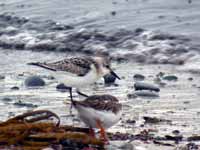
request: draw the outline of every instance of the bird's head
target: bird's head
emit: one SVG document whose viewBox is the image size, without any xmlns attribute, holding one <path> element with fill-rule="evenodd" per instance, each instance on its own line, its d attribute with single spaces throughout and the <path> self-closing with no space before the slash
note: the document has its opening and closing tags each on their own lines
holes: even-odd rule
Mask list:
<svg viewBox="0 0 200 150">
<path fill-rule="evenodd" d="M 110 60 L 108 57 L 103 57 L 95 56 L 97 57 L 93 57 L 94 63 L 97 71 L 99 75 L 103 77 L 104 76 L 108 74 L 112 74 L 114 76 L 118 79 L 120 79 L 120 77 L 111 69 Z"/>
</svg>

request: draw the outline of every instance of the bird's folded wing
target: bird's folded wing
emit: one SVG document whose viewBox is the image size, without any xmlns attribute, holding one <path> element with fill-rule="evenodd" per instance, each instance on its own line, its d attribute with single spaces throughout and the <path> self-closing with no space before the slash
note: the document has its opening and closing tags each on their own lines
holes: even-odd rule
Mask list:
<svg viewBox="0 0 200 150">
<path fill-rule="evenodd" d="M 56 71 L 61 71 L 70 73 L 75 74 L 79 76 L 83 76 L 88 73 L 90 69 L 90 65 L 91 63 L 90 59 L 76 58 L 71 58 L 69 59 L 65 59 L 60 61 L 49 63 L 30 63 L 28 64 L 33 65 L 41 67 L 49 70 Z"/>
<path fill-rule="evenodd" d="M 113 113 L 117 113 L 120 109 L 121 111 L 121 105 L 115 97 L 110 95 L 104 95 L 102 96 L 94 95 L 87 98 L 87 99 L 83 101 L 79 101 L 78 104 L 84 106 L 84 107 L 88 107 L 93 108 L 97 110 L 108 111 L 112 111 Z"/>
</svg>

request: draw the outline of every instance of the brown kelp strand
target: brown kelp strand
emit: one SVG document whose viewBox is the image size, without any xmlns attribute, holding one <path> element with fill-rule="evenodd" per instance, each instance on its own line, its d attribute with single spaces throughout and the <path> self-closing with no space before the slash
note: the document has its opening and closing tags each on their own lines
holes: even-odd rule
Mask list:
<svg viewBox="0 0 200 150">
<path fill-rule="evenodd" d="M 8 120 L 0 123 L 0 146 L 11 150 L 14 145 L 15 149 L 32 150 L 39 150 L 48 147 L 52 147 L 52 145 L 59 146 L 63 148 L 76 148 L 81 149 L 89 147 L 93 147 L 95 149 L 104 149 L 104 144 L 101 140 L 96 138 L 91 138 L 88 134 L 90 129 L 68 126 L 59 126 L 60 122 L 59 117 L 55 114 L 49 111 L 43 110 L 38 110 L 40 111 L 35 111 L 22 114 Z M 49 120 L 51 118 L 55 118 L 58 120 L 56 123 Z"/>
</svg>

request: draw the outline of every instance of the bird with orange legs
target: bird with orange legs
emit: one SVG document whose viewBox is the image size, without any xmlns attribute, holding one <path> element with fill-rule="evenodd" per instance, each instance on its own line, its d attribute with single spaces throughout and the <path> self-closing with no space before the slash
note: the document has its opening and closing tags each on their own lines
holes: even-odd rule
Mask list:
<svg viewBox="0 0 200 150">
<path fill-rule="evenodd" d="M 100 137 L 105 143 L 109 143 L 107 135 L 105 131 L 105 129 L 106 129 L 112 126 L 117 123 L 120 119 L 122 112 L 122 105 L 121 105 L 116 97 L 109 95 L 93 95 L 88 97 L 83 101 L 76 101 L 72 99 L 72 104 L 77 111 L 80 118 L 90 129 L 90 135 L 94 137 L 95 137 L 94 127 L 100 129 Z"/>
</svg>

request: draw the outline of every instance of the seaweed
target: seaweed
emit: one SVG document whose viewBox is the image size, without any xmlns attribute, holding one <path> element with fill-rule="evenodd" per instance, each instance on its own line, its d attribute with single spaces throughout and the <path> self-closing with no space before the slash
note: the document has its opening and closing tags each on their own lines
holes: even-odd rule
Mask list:
<svg viewBox="0 0 200 150">
<path fill-rule="evenodd" d="M 83 128 L 64 125 L 60 126 L 60 118 L 54 113 L 50 111 L 46 110 L 39 110 L 25 113 L 17 116 L 6 121 L 0 123 L 0 146 L 7 148 L 15 146 L 15 149 L 32 150 L 40 150 L 47 147 L 51 147 L 53 144 L 62 146 L 66 148 L 70 145 L 70 148 L 80 148 L 81 149 L 86 147 L 92 147 L 95 149 L 104 149 L 104 142 L 99 139 L 89 136 L 89 128 Z M 48 119 L 53 118 L 57 119 L 57 122 L 53 122 Z"/>
</svg>

